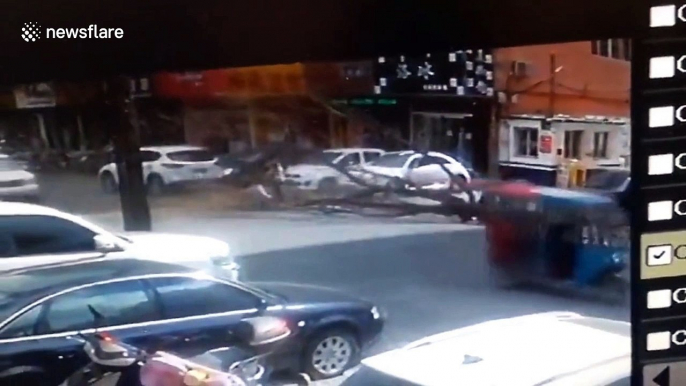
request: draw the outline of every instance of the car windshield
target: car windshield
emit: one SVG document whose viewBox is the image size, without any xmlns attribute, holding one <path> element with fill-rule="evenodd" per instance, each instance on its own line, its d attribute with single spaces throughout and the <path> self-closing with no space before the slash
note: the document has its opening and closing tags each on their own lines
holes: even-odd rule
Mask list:
<svg viewBox="0 0 686 386">
<path fill-rule="evenodd" d="M 630 286 L 639 279 L 651 288 L 634 310 L 648 320 L 666 321 L 679 304 L 668 294 L 677 278 L 660 285 L 662 275 L 686 274 L 686 251 L 668 237 L 685 225 L 686 175 L 679 164 L 686 141 L 686 107 L 686 58 L 686 9 L 681 2 L 653 1 L 664 26 L 647 29 L 648 17 L 598 23 L 597 15 L 610 6 L 600 0 L 588 11 L 573 1 L 527 7 L 525 3 L 470 1 L 312 1 L 292 6 L 243 0 L 151 5 L 146 2 L 112 9 L 104 2 L 61 2 L 66 18 L 40 21 L 41 27 L 6 6 L 5 54 L 0 96 L 0 318 L 9 312 L 19 291 L 31 291 L 37 285 L 6 273 L 29 266 L 95 259 L 116 260 L 122 270 L 136 260 L 212 273 L 201 285 L 144 289 L 162 315 L 140 332 L 142 340 L 167 333 L 167 319 L 182 320 L 178 328 L 197 327 L 213 342 L 220 342 L 215 322 L 257 314 L 283 313 L 298 336 L 282 350 L 299 355 L 274 359 L 275 373 L 307 370 L 313 379 L 339 386 L 351 372 L 369 386 L 387 382 L 355 362 L 445 331 L 525 315 L 560 312 L 621 321 L 630 321 Z M 549 342 L 551 353 L 566 353 L 560 362 L 538 345 L 509 349 L 507 340 L 478 343 L 465 336 L 464 351 L 440 347 L 458 370 L 485 384 L 499 384 L 483 374 L 507 374 L 507 384 L 529 386 L 524 376 L 534 371 L 564 371 L 564 362 L 582 362 L 598 352 L 591 333 L 581 329 L 572 339 Z M 686 345 L 649 353 L 651 363 L 663 355 L 686 356 Z M 418 364 L 399 362 L 394 366 L 421 372 L 438 360 L 428 357 Z M 682 100 L 670 102 L 661 86 L 683 91 Z M 609 15 L 625 15 L 641 2 L 627 2 Z M 75 280 L 57 273 L 41 278 L 46 283 Z M 632 95 L 641 95 L 640 114 L 632 116 Z M 86 19 L 80 10 L 99 6 L 98 18 Z M 683 44 L 663 37 L 671 31 L 683 32 Z M 518 327 L 523 331 L 552 329 L 543 323 Z M 639 218 L 628 211 L 641 210 L 641 232 L 629 223 Z M 628 239 L 641 234 L 647 245 L 632 246 Z M 463 364 L 463 351 L 484 361 Z M 531 357 L 531 363 L 508 366 L 517 357 Z M 648 146 L 650 154 L 631 155 L 632 149 Z M 631 84 L 632 73 L 647 77 L 637 86 Z M 104 37 L 121 27 L 123 38 Z M 673 50 L 641 46 L 668 43 Z M 527 32 L 528 39 L 512 40 L 517 32 Z M 631 269 L 640 254 L 641 273 Z M 2 158 L 3 149 L 15 149 L 10 158 Z M 571 34 L 557 33 L 567 21 Z M 14 72 L 24 67 L 33 70 L 22 76 Z M 634 181 L 642 199 L 633 196 Z"/>
<path fill-rule="evenodd" d="M 213 155 L 210 152 L 202 150 L 186 150 L 184 151 L 179 151 L 167 153 L 167 157 L 173 161 L 188 162 L 209 162 L 215 159 Z"/>
<path fill-rule="evenodd" d="M 404 166 L 411 156 L 411 154 L 397 154 L 389 153 L 383 155 L 370 163 L 371 166 L 375 166 L 393 168 L 400 168 Z"/>
<path fill-rule="evenodd" d="M 322 155 L 323 160 L 328 163 L 332 163 L 341 156 L 342 153 L 338 152 L 323 152 Z"/>
<path fill-rule="evenodd" d="M 597 172 L 588 179 L 585 186 L 590 189 L 607 190 L 613 190 L 622 187 L 630 176 L 630 171 L 622 171 L 602 170 Z"/>
</svg>

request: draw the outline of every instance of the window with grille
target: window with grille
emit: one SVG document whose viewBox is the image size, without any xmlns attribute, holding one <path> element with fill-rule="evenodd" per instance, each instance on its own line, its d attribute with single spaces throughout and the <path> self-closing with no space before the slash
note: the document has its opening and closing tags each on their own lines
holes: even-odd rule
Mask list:
<svg viewBox="0 0 686 386">
<path fill-rule="evenodd" d="M 569 131 L 565 131 L 564 136 L 564 157 L 572 159 L 581 159 L 581 146 L 583 131 L 579 130 L 571 130 Z"/>
<path fill-rule="evenodd" d="M 529 127 L 514 127 L 514 155 L 522 157 L 538 157 L 538 129 Z"/>
<path fill-rule="evenodd" d="M 609 132 L 594 132 L 593 153 L 593 158 L 608 158 L 607 154 L 608 152 L 608 144 Z"/>
<path fill-rule="evenodd" d="M 631 39 L 604 39 L 602 40 L 596 40 L 591 42 L 591 50 L 592 54 L 615 59 L 629 61 L 631 60 Z"/>
</svg>

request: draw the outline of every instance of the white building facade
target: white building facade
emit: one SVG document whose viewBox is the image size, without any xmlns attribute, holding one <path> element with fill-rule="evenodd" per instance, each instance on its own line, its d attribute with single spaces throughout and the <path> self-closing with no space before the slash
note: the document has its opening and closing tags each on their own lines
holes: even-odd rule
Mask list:
<svg viewBox="0 0 686 386">
<path fill-rule="evenodd" d="M 582 118 L 560 115 L 550 118 L 543 116 L 521 115 L 509 117 L 500 121 L 499 146 L 499 160 L 501 175 L 506 179 L 518 179 L 530 181 L 540 185 L 551 186 L 565 186 L 564 175 L 572 164 L 587 170 L 610 168 L 628 168 L 631 162 L 630 155 L 631 140 L 630 135 L 630 121 L 625 118 L 587 116 Z"/>
</svg>

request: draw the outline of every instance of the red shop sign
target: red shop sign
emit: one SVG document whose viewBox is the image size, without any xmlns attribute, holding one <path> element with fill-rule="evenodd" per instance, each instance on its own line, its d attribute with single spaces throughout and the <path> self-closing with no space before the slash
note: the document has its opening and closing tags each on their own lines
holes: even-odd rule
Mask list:
<svg viewBox="0 0 686 386">
<path fill-rule="evenodd" d="M 539 148 L 541 153 L 548 154 L 552 152 L 552 136 L 548 135 L 544 135 L 540 137 L 540 144 Z"/>
</svg>

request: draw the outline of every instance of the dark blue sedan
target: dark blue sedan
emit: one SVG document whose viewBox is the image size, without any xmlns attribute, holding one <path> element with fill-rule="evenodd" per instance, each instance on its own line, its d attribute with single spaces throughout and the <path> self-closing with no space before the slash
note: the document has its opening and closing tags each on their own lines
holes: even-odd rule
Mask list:
<svg viewBox="0 0 686 386">
<path fill-rule="evenodd" d="M 274 371 L 307 372 L 314 380 L 334 377 L 358 363 L 362 351 L 379 337 L 385 320 L 373 304 L 325 288 L 281 283 L 254 283 L 249 285 L 163 263 L 134 260 L 102 260 L 31 269 L 4 275 L 0 281 L 0 384 L 56 385 L 88 361 L 76 333 L 91 333 L 96 329 L 110 332 L 126 342 L 145 348 L 163 341 L 176 343 L 165 350 L 191 355 L 234 342 L 231 335 L 232 327 L 244 318 L 262 315 L 280 316 L 286 320 L 294 333 L 287 344 L 279 346 L 270 358 Z"/>
</svg>

